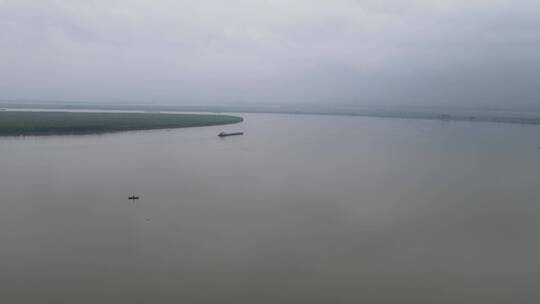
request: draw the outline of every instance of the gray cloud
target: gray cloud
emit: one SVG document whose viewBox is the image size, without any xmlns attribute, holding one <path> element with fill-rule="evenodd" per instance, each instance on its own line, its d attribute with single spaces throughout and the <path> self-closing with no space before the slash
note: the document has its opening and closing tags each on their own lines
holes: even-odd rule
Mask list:
<svg viewBox="0 0 540 304">
<path fill-rule="evenodd" d="M 540 104 L 540 2 L 531 0 L 394 0 L 326 0 L 268 0 L 264 1 L 232 0 L 211 1 L 75 0 L 0 0 L 0 99 L 17 99 L 199 103 L 250 102 L 294 102 L 370 104 L 500 105 Z"/>
</svg>

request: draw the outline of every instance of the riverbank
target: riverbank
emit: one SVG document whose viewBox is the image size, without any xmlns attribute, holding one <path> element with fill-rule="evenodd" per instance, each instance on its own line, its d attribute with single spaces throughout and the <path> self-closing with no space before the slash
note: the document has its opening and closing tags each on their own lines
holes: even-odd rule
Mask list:
<svg viewBox="0 0 540 304">
<path fill-rule="evenodd" d="M 515 110 L 505 109 L 492 109 L 417 107 L 404 107 L 390 106 L 386 107 L 366 106 L 336 106 L 314 105 L 286 105 L 282 106 L 276 105 L 240 105 L 236 106 L 226 105 L 149 105 L 141 104 L 137 105 L 119 104 L 70 104 L 48 103 L 18 103 L 0 102 L 0 108 L 23 109 L 70 110 L 76 111 L 83 110 L 135 111 L 165 111 L 224 113 L 265 113 L 288 114 L 327 115 L 336 115 L 411 119 L 423 119 L 447 121 L 464 121 L 522 124 L 540 125 L 540 108 Z"/>
<path fill-rule="evenodd" d="M 179 128 L 220 125 L 237 123 L 243 121 L 241 117 L 226 115 L 194 114 L 173 114 L 151 113 L 112 113 L 68 112 L 50 112 L 0 111 L 0 136 L 39 135 L 78 134 L 91 134 L 124 131 Z"/>
</svg>

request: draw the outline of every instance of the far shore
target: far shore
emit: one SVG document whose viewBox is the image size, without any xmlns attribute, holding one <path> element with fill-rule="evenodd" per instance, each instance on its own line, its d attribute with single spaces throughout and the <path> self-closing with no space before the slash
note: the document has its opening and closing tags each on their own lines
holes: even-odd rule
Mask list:
<svg viewBox="0 0 540 304">
<path fill-rule="evenodd" d="M 0 102 L 0 109 L 14 109 L 21 110 L 28 109 L 61 110 L 81 111 L 88 110 L 97 111 L 101 110 L 112 111 L 142 111 L 151 114 L 162 114 L 158 112 L 187 112 L 220 113 L 263 113 L 286 114 L 327 115 L 359 116 L 368 117 L 439 120 L 444 121 L 458 121 L 502 123 L 540 125 L 540 110 L 530 111 L 524 111 L 468 109 L 449 109 L 414 107 L 386 107 L 364 106 L 334 106 L 312 105 L 288 105 L 284 106 L 274 105 L 238 105 L 234 106 L 228 105 L 152 105 L 140 104 L 136 105 L 122 104 L 101 104 L 61 103 Z"/>
</svg>

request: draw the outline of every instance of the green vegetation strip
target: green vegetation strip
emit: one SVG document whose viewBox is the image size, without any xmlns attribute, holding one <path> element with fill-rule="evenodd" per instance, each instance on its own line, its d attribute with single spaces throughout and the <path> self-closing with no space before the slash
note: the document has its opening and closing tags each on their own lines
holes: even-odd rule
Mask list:
<svg viewBox="0 0 540 304">
<path fill-rule="evenodd" d="M 87 134 L 134 130 L 162 129 L 220 125 L 240 122 L 244 119 L 240 117 L 225 115 L 181 114 L 139 113 L 100 113 L 78 112 L 30 112 L 0 111 L 0 135 L 39 135 L 62 134 Z"/>
</svg>

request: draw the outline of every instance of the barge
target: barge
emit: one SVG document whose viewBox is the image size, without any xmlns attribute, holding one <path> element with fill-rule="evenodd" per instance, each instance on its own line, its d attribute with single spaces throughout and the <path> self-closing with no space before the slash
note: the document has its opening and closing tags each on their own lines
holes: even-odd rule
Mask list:
<svg viewBox="0 0 540 304">
<path fill-rule="evenodd" d="M 235 136 L 243 135 L 245 133 L 243 132 L 235 132 L 231 133 L 221 132 L 217 135 L 220 137 Z"/>
</svg>

